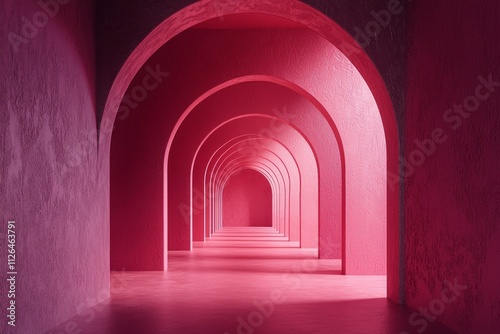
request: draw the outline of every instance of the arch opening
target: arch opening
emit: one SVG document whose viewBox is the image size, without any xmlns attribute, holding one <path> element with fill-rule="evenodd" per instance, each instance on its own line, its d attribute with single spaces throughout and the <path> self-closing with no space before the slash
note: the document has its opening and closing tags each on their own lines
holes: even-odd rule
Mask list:
<svg viewBox="0 0 500 334">
<path fill-rule="evenodd" d="M 340 136 L 345 144 L 346 164 L 346 178 L 342 189 L 344 205 L 344 211 L 342 252 L 346 273 L 355 273 L 363 268 L 363 264 L 355 262 L 368 253 L 361 247 L 353 251 L 360 239 L 356 239 L 357 234 L 363 235 L 361 240 L 368 237 L 362 234 L 366 227 L 361 223 L 366 217 L 357 213 L 352 198 L 359 194 L 363 194 L 362 183 L 354 183 L 362 169 L 356 170 L 361 159 L 357 157 L 359 148 L 368 144 L 368 150 L 374 148 L 370 144 L 370 134 L 376 134 L 375 142 L 385 144 L 386 152 L 378 161 L 383 162 L 378 168 L 384 169 L 384 189 L 380 188 L 379 197 L 363 201 L 371 210 L 378 210 L 376 214 L 385 215 L 384 225 L 387 229 L 388 291 L 391 299 L 398 299 L 399 290 L 394 283 L 399 281 L 399 266 L 401 255 L 399 251 L 398 198 L 397 191 L 388 191 L 387 173 L 391 172 L 397 175 L 398 140 L 393 109 L 385 85 L 368 57 L 355 43 L 352 38 L 333 22 L 315 10 L 297 1 L 281 1 L 293 7 L 294 11 L 285 11 L 280 6 L 262 5 L 255 0 L 241 5 L 235 4 L 223 9 L 228 14 L 242 14 L 256 11 L 263 14 L 278 16 L 298 23 L 320 35 L 333 45 L 339 47 L 341 43 L 347 43 L 360 51 L 349 55 L 348 59 L 358 70 L 367 88 L 363 93 L 370 92 L 372 97 L 368 96 L 366 105 L 372 114 L 378 115 L 383 133 L 374 128 L 372 133 L 363 135 L 359 130 L 346 127 L 353 120 L 340 114 L 335 105 L 326 101 L 324 96 L 308 83 L 295 78 L 295 82 L 309 92 L 325 105 L 328 112 L 339 126 Z M 163 22 L 133 53 L 136 57 L 131 56 L 116 79 L 107 102 L 103 121 L 106 125 L 106 116 L 113 118 L 116 114 L 116 97 L 121 98 L 124 93 L 124 86 L 131 81 L 130 73 L 136 73 L 137 66 L 168 40 L 187 28 L 214 18 L 221 14 L 211 11 L 195 3 L 186 11 L 182 10 Z M 106 131 L 109 135 L 109 129 L 101 125 L 101 145 L 106 145 Z M 385 229 L 377 227 L 377 234 Z M 212 1 L 203 1 L 204 6 Z M 183 17 L 182 23 L 175 21 Z M 167 262 L 165 252 L 163 261 Z M 301 14 L 306 13 L 307 20 Z M 311 15 L 316 19 L 311 21 Z"/>
</svg>

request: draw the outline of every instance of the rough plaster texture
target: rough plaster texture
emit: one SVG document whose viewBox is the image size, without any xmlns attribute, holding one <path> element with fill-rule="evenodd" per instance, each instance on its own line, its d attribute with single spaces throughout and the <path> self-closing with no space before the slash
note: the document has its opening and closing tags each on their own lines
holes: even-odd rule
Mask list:
<svg viewBox="0 0 500 334">
<path fill-rule="evenodd" d="M 7 101 L 15 101 L 13 110 L 34 109 L 34 98 L 25 98 L 29 93 L 40 92 L 41 108 L 50 116 L 47 128 L 35 122 L 25 127 L 23 122 L 16 131 L 16 120 L 11 124 L 4 118 L 13 114 L 29 117 L 30 113 L 2 113 L 2 134 L 13 133 L 8 140 L 5 134 L 2 138 L 2 159 L 9 156 L 11 151 L 26 153 L 26 147 L 32 147 L 38 130 L 52 129 L 55 150 L 54 157 L 78 172 L 64 179 L 62 186 L 48 176 L 54 173 L 41 173 L 46 167 L 39 163 L 52 154 L 41 149 L 50 145 L 40 146 L 39 159 L 14 165 L 12 174 L 2 172 L 2 210 L 28 216 L 35 222 L 51 215 L 51 231 L 33 229 L 35 237 L 47 242 L 53 239 L 55 229 L 59 238 L 65 233 L 63 227 L 69 216 L 86 217 L 89 224 L 71 225 L 77 232 L 67 234 L 67 240 L 56 240 L 63 245 L 64 252 L 50 252 L 71 258 L 62 270 L 63 275 L 59 276 L 30 262 L 30 271 L 50 275 L 38 284 L 24 282 L 28 291 L 32 291 L 30 327 L 26 327 L 27 333 L 36 328 L 47 328 L 74 313 L 75 305 L 87 302 L 84 295 L 97 297 L 88 302 L 88 307 L 101 297 L 101 284 L 108 285 L 107 270 L 101 270 L 107 260 L 107 202 L 109 198 L 107 184 L 109 148 L 105 145 L 100 148 L 99 160 L 82 146 L 96 147 L 87 143 L 85 131 L 93 132 L 95 128 L 93 106 L 92 70 L 82 70 L 85 74 L 77 75 L 81 64 L 91 64 L 88 50 L 92 48 L 92 11 L 80 2 L 73 1 L 29 42 L 29 51 L 16 56 L 6 48 L 2 48 L 3 85 L 7 88 L 0 90 L 2 106 L 6 111 Z M 117 72 L 134 47 L 155 26 L 170 14 L 185 6 L 189 1 L 157 1 L 126 3 L 100 0 L 98 19 L 99 96 L 104 100 Z M 402 98 L 401 71 L 404 60 L 402 56 L 403 20 L 399 18 L 378 36 L 366 49 L 381 70 L 400 116 Z M 315 1 L 313 5 L 337 20 L 351 33 L 356 26 L 362 27 L 371 19 L 369 10 L 385 8 L 384 1 L 339 1 L 334 3 Z M 1 13 L 5 30 L 19 31 L 22 24 L 19 19 L 26 13 L 32 14 L 38 10 L 36 2 L 3 1 Z M 42 178 L 28 177 L 24 179 L 22 191 L 14 183 L 16 167 L 23 176 L 34 175 L 34 165 L 47 182 L 30 187 L 31 183 Z M 56 200 L 58 210 L 36 210 L 36 204 L 31 211 L 20 207 L 21 203 L 38 203 L 39 207 Z M 53 296 L 57 283 L 66 291 L 73 291 L 53 298 L 54 303 L 33 304 L 32 298 L 41 303 L 45 297 Z M 76 275 L 74 284 L 57 282 L 56 277 L 68 277 Z M 45 70 L 53 68 L 58 78 L 47 76 Z M 40 194 L 53 194 L 60 189 L 59 197 L 47 196 L 41 198 Z M 102 143 L 109 142 L 108 134 L 101 133 Z M 54 110 L 63 110 L 69 113 L 59 113 L 57 123 Z M 33 80 L 33 72 L 45 80 Z M 18 194 L 15 200 L 10 200 L 12 192 Z M 39 254 L 43 247 L 37 247 L 34 253 Z M 67 150 L 85 153 L 69 154 Z M 2 160 L 4 170 L 9 163 Z M 72 86 L 71 94 L 64 93 Z M 81 245 L 76 254 L 73 248 Z M 64 144 L 71 145 L 70 149 L 64 148 Z M 13 80 L 17 85 L 9 85 Z M 102 110 L 102 102 L 97 114 Z M 82 24 L 84 28 L 75 29 Z M 86 275 L 78 276 L 83 271 Z"/>
<path fill-rule="evenodd" d="M 6 1 L 0 3 L 1 46 L 0 57 L 0 220 L 0 260 L 2 264 L 1 305 L 2 310 L 0 328 L 1 333 L 42 333 L 109 296 L 109 232 L 107 169 L 98 165 L 95 99 L 95 79 L 93 21 L 93 2 L 75 0 L 61 6 L 56 14 L 15 50 L 8 42 L 7 33 L 12 32 L 18 34 L 22 31 L 23 17 L 30 19 L 42 10 L 35 1 Z M 4 280 L 7 249 L 6 220 L 16 220 L 17 260 L 17 289 L 16 302 L 18 313 L 16 328 L 6 328 L 6 285 Z"/>
<path fill-rule="evenodd" d="M 478 76 L 498 73 L 499 51 L 495 41 L 499 33 L 496 21 L 499 9 L 495 1 L 441 3 L 422 1 L 412 5 L 410 69 L 406 123 L 403 102 L 404 86 L 405 42 L 404 14 L 395 18 L 365 49 L 373 60 L 388 86 L 405 141 L 406 158 L 416 147 L 414 140 L 427 138 L 433 128 L 443 127 L 450 138 L 407 179 L 405 210 L 400 210 L 407 220 L 406 247 L 406 289 L 409 306 L 425 307 L 440 294 L 445 279 L 461 278 L 469 287 L 457 302 L 448 306 L 439 320 L 464 333 L 494 333 L 499 331 L 498 253 L 498 160 L 498 94 L 493 94 L 456 130 L 450 129 L 451 123 L 444 123 L 442 117 L 446 110 L 475 92 Z M 28 292 L 18 300 L 25 305 L 24 318 L 19 320 L 19 329 L 29 333 L 47 329 L 74 314 L 77 305 L 85 303 L 89 306 L 97 300 L 88 301 L 87 296 L 100 297 L 100 287 L 107 287 L 107 182 L 109 149 L 103 146 L 99 161 L 94 153 L 73 155 L 68 152 L 88 152 L 78 147 L 96 147 L 87 143 L 85 131 L 94 131 L 92 43 L 91 9 L 81 1 L 74 0 L 16 54 L 2 44 L 0 81 L 2 169 L 0 181 L 2 220 L 15 219 L 19 222 L 19 267 L 25 272 L 18 289 Z M 99 116 L 113 80 L 133 48 L 163 19 L 193 1 L 138 1 L 124 3 L 120 1 L 99 1 L 97 26 L 98 30 Z M 371 20 L 370 11 L 385 8 L 386 1 L 329 1 L 311 0 L 307 2 L 332 18 L 354 36 L 356 27 L 363 28 Z M 35 1 L 6 1 L 0 3 L 0 12 L 3 32 L 21 30 L 21 16 L 29 16 L 39 10 Z"/>
<path fill-rule="evenodd" d="M 499 262 L 500 248 L 499 209 L 500 161 L 497 156 L 500 151 L 499 131 L 500 127 L 500 46 L 495 42 L 500 34 L 500 26 L 496 23 L 500 14 L 500 3 L 493 1 L 470 1 L 450 2 L 420 1 L 413 4 L 411 20 L 407 110 L 405 130 L 406 151 L 405 158 L 410 162 L 412 152 L 421 151 L 415 142 L 430 139 L 433 130 L 442 128 L 445 138 L 418 168 L 406 168 L 405 212 L 406 216 L 406 273 L 405 286 L 408 305 L 413 308 L 428 307 L 433 300 L 441 298 L 445 280 L 458 282 L 468 287 L 436 318 L 460 333 L 500 333 L 500 269 Z M 496 84 L 489 91 L 477 77 L 482 76 L 487 79 L 491 75 Z M 470 112 L 463 108 L 464 114 L 453 112 L 454 105 L 469 105 Z"/>
</svg>

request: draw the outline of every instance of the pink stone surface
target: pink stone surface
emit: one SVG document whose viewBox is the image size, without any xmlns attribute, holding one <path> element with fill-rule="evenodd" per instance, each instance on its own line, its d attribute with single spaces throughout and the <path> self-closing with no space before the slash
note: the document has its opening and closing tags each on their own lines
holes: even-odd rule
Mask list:
<svg viewBox="0 0 500 334">
<path fill-rule="evenodd" d="M 498 137 L 500 126 L 500 74 L 499 70 L 500 48 L 498 43 L 492 43 L 500 33 L 500 25 L 492 24 L 500 14 L 500 4 L 496 2 L 484 2 L 479 7 L 475 1 L 462 1 L 451 4 L 423 1 L 413 7 L 411 19 L 411 44 L 409 56 L 407 119 L 405 130 L 405 159 L 416 158 L 422 142 L 427 145 L 424 163 L 412 170 L 407 168 L 405 213 L 406 227 L 405 247 L 406 257 L 405 287 L 407 304 L 414 308 L 424 307 L 440 296 L 445 280 L 458 282 L 467 287 L 456 301 L 448 305 L 438 319 L 460 333 L 500 333 L 500 275 L 499 256 L 500 252 L 499 213 L 499 158 L 500 144 Z M 435 130 L 442 131 L 441 139 L 433 149 L 429 140 Z M 490 77 L 496 84 L 491 87 L 483 85 Z M 462 113 L 454 111 L 463 104 Z"/>
<path fill-rule="evenodd" d="M 95 101 L 94 41 L 92 17 L 94 8 L 91 2 L 75 0 L 52 10 L 53 17 L 48 17 L 36 1 L 7 1 L 0 3 L 1 48 L 0 53 L 0 251 L 1 275 L 0 294 L 1 312 L 0 333 L 42 333 L 87 308 L 109 297 L 109 192 L 108 188 L 109 172 L 98 158 Z M 7 325 L 7 286 L 5 278 L 7 266 L 7 220 L 16 220 L 16 259 L 17 271 L 16 292 L 17 319 L 15 328 Z M 23 27 L 26 21 L 34 18 L 39 17 L 39 26 L 30 31 Z M 23 42 L 10 44 L 7 36 L 12 33 L 21 36 Z"/>
</svg>

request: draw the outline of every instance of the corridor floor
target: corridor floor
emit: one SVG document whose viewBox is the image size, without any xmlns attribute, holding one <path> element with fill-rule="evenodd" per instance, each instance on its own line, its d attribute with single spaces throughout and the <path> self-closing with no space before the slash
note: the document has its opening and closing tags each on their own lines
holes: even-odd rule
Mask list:
<svg viewBox="0 0 500 334">
<path fill-rule="evenodd" d="M 169 252 L 169 272 L 112 272 L 111 299 L 83 313 L 49 333 L 136 334 L 170 333 L 175 334 L 241 334 L 320 333 L 413 334 L 423 327 L 412 327 L 408 321 L 412 311 L 388 301 L 385 296 L 386 280 L 385 276 L 340 276 L 340 260 L 315 260 L 316 251 L 293 248 L 236 248 L 203 247 L 195 249 L 191 252 Z M 423 334 L 445 334 L 453 332 L 430 321 Z M 65 331 L 64 326 L 73 328 L 71 332 Z"/>
</svg>

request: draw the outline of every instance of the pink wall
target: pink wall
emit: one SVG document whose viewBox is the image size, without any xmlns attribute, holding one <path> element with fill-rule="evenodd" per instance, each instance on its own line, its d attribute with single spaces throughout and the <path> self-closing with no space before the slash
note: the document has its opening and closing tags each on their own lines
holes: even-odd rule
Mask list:
<svg viewBox="0 0 500 334">
<path fill-rule="evenodd" d="M 223 189 L 223 226 L 249 226 L 272 227 L 272 190 L 269 182 L 264 175 L 256 171 L 250 170 L 243 170 L 232 175 L 227 181 Z"/>
<path fill-rule="evenodd" d="M 0 56 L 0 99 L 5 110 L 1 113 L 2 153 L 0 157 L 4 171 L 0 176 L 2 220 L 14 219 L 20 222 L 18 244 L 20 267 L 26 273 L 18 288 L 26 293 L 18 300 L 25 305 L 17 330 L 28 333 L 49 328 L 73 315 L 79 307 L 90 307 L 108 295 L 108 175 L 110 128 L 126 88 L 134 76 L 140 85 L 146 71 L 136 72 L 163 41 L 151 37 L 130 55 L 132 51 L 155 26 L 183 6 L 157 1 L 162 6 L 144 6 L 139 2 L 99 2 L 99 26 L 99 95 L 109 97 L 104 113 L 98 157 L 94 149 L 96 134 L 94 98 L 92 7 L 81 1 L 70 1 L 15 52 L 7 44 Z M 364 48 L 384 78 L 395 105 L 405 144 L 405 158 L 409 161 L 423 157 L 416 142 L 432 137 L 432 130 L 443 129 L 442 141 L 418 168 L 407 170 L 408 162 L 402 166 L 405 177 L 404 211 L 406 253 L 404 271 L 399 269 L 397 201 L 389 202 L 389 297 L 398 300 L 398 278 L 405 274 L 404 288 L 409 306 L 428 307 L 443 292 L 444 280 L 463 282 L 468 288 L 437 318 L 454 328 L 469 333 L 493 333 L 499 331 L 498 314 L 498 216 L 496 212 L 498 163 L 495 158 L 499 148 L 495 135 L 499 124 L 497 86 L 478 90 L 480 76 L 497 80 L 499 48 L 494 42 L 499 34 L 498 26 L 492 25 L 499 13 L 499 5 L 489 1 L 441 3 L 423 1 L 412 5 L 410 25 L 409 85 L 406 114 L 401 105 L 404 93 L 404 76 L 401 66 L 405 62 L 402 27 L 403 16 L 398 17 Z M 113 137 L 113 145 L 129 147 L 132 152 L 114 152 L 112 167 L 130 170 L 131 175 L 114 175 L 112 191 L 121 197 L 111 196 L 114 207 L 127 207 L 128 212 L 114 211 L 113 244 L 129 242 L 130 247 L 111 247 L 130 262 L 111 264 L 135 269 L 143 265 L 144 256 L 150 256 L 149 268 L 161 268 L 163 260 L 162 241 L 149 237 L 163 234 L 161 212 L 163 203 L 156 194 L 161 193 L 163 156 L 166 138 L 159 145 L 143 146 L 149 141 L 142 136 L 172 129 L 174 123 L 146 122 L 142 118 L 124 117 L 123 108 L 115 125 L 130 137 Z M 370 11 L 386 7 L 386 1 L 306 2 L 315 4 L 353 34 L 371 20 Z M 354 53 L 350 58 L 367 81 L 381 111 L 385 129 L 393 140 L 396 130 L 387 119 L 390 102 L 375 70 L 364 53 Z M 35 1 L 3 1 L 0 13 L 4 33 L 21 31 L 23 15 L 31 18 L 40 9 Z M 180 23 L 166 22 L 155 34 L 171 37 L 197 20 L 184 13 Z M 146 222 L 147 233 L 130 238 L 140 227 L 129 224 L 122 235 L 116 226 L 130 217 Z M 473 103 L 475 94 L 481 94 L 480 104 L 472 114 L 448 111 L 456 103 Z M 330 40 L 341 41 L 334 28 L 322 24 L 321 16 L 313 16 L 315 25 Z M 185 105 L 199 96 L 170 85 L 167 89 Z M 157 167 L 143 188 L 141 179 L 128 176 L 142 174 L 152 166 Z M 389 170 L 393 170 L 395 155 L 388 154 Z M 386 143 L 391 153 L 398 142 L 391 140 Z M 202 92 L 195 77 L 188 83 Z M 163 69 L 175 77 L 176 66 Z M 262 1 L 262 7 L 272 7 L 272 2 Z M 149 243 L 151 247 L 141 254 L 139 250 Z M 203 15 L 204 8 L 197 8 L 193 13 Z M 325 77 L 334 78 L 335 74 L 325 70 Z M 141 112 L 148 113 L 146 100 Z"/>
<path fill-rule="evenodd" d="M 50 9 L 51 16 L 45 15 L 37 1 L 7 0 L 0 3 L 0 19 L 2 42 L 0 57 L 0 163 L 3 169 L 0 173 L 0 198 L 2 283 L 0 287 L 2 318 L 0 329 L 1 333 L 43 333 L 109 296 L 109 221 L 108 210 L 109 192 L 107 186 L 109 171 L 106 164 L 100 166 L 97 156 L 97 139 L 95 97 L 94 35 L 93 21 L 94 9 L 91 1 L 74 0 Z M 16 220 L 17 282 L 16 287 L 17 327 L 6 328 L 6 301 L 5 266 L 7 259 L 6 232 L 7 220 Z M 8 37 L 10 33 L 18 35 L 22 42 L 10 44 Z M 37 27 L 30 31 L 26 22 L 31 21 L 35 16 Z"/>
<path fill-rule="evenodd" d="M 498 154 L 500 147 L 498 136 L 500 125 L 500 76 L 499 72 L 500 46 L 494 42 L 500 34 L 500 25 L 491 23 L 497 21 L 500 14 L 500 3 L 492 1 L 471 1 L 449 2 L 421 1 L 413 5 L 410 26 L 409 80 L 405 134 L 405 158 L 410 164 L 419 166 L 407 168 L 405 200 L 406 232 L 406 272 L 405 287 L 408 306 L 417 309 L 429 306 L 434 299 L 439 307 L 446 280 L 467 288 L 460 288 L 454 301 L 445 304 L 444 312 L 438 308 L 436 318 L 461 333 L 500 333 L 500 286 L 497 281 L 500 276 L 499 256 L 500 252 L 500 237 L 498 204 L 500 200 L 498 189 L 500 183 Z M 425 324 L 420 315 L 415 330 L 421 329 Z M 422 141 L 427 145 L 425 154 L 420 153 Z M 491 79 L 494 83 L 487 86 L 483 82 Z M 430 143 L 434 132 L 440 134 Z"/>
</svg>

